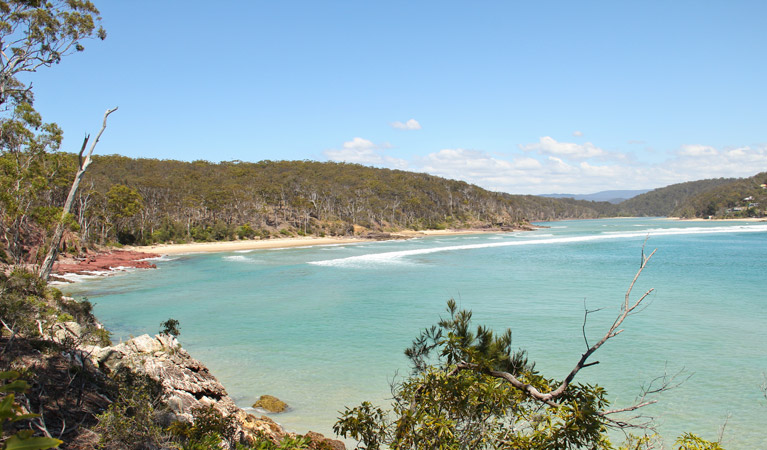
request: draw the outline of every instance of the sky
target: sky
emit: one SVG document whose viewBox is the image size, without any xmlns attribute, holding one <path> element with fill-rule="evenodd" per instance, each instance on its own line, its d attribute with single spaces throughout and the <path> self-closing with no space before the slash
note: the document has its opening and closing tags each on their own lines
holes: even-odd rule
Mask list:
<svg viewBox="0 0 767 450">
<path fill-rule="evenodd" d="M 84 41 L 86 49 L 32 75 L 36 107 L 46 121 L 58 123 L 65 131 L 64 151 L 78 151 L 84 133 L 97 134 L 105 109 L 117 107 L 95 152 L 142 158 L 221 161 L 302 160 L 339 161 L 426 173 L 474 183 L 491 190 L 520 194 L 568 193 L 583 194 L 615 189 L 650 189 L 696 179 L 750 176 L 767 169 L 767 2 L 761 1 L 371 1 L 96 1 L 108 39 Z"/>
</svg>

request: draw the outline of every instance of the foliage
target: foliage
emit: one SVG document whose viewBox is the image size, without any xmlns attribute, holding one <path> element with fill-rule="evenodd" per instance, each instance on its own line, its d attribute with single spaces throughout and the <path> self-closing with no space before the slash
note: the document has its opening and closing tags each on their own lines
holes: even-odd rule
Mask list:
<svg viewBox="0 0 767 450">
<path fill-rule="evenodd" d="M 701 438 L 694 434 L 690 433 L 684 433 L 676 442 L 677 450 L 724 450 L 718 442 L 711 442 Z"/>
<path fill-rule="evenodd" d="M 535 220 L 583 217 L 596 217 L 601 214 L 590 202 L 563 201 L 532 196 L 520 196 L 491 192 L 469 184 L 428 175 L 342 163 L 302 161 L 223 162 L 216 164 L 203 161 L 187 162 L 131 158 L 111 155 L 96 157 L 84 180 L 90 188 L 83 193 L 83 203 L 76 202 L 74 215 L 79 217 L 83 237 L 103 242 L 119 239 L 118 231 L 134 236 L 137 243 L 224 240 L 258 237 L 306 235 L 345 235 L 367 231 L 392 231 L 406 228 L 421 229 L 453 227 L 483 227 L 510 228 Z M 130 217 L 123 215 L 120 230 L 115 229 L 117 210 L 109 207 L 108 192 L 121 186 L 135 190 L 140 196 L 142 206 Z"/>
<path fill-rule="evenodd" d="M 40 321 L 40 329 L 45 324 L 50 324 L 56 321 L 58 317 L 57 311 L 50 306 L 47 296 L 53 294 L 46 289 L 46 283 L 34 274 L 21 269 L 15 269 L 8 275 L 0 271 L 0 320 L 5 331 L 9 331 L 13 335 L 31 336 L 38 334 L 38 321 Z"/>
<path fill-rule="evenodd" d="M 170 318 L 169 319 L 161 323 L 161 329 L 160 333 L 177 337 L 180 335 L 180 323 L 177 319 Z"/>
<path fill-rule="evenodd" d="M 767 210 L 767 187 L 762 187 L 767 181 L 767 172 L 762 172 L 752 177 L 733 180 L 723 183 L 692 196 L 682 205 L 674 211 L 675 215 L 686 217 L 740 218 L 757 217 L 764 217 Z"/>
<path fill-rule="evenodd" d="M 7 262 L 18 264 L 38 256 L 29 252 L 30 236 L 37 234 L 35 216 L 39 225 L 49 224 L 52 208 L 59 204 L 63 176 L 72 172 L 72 166 L 57 153 L 62 139 L 62 130 L 53 123 L 45 123 L 33 107 L 32 83 L 21 76 L 58 63 L 66 55 L 83 50 L 83 40 L 93 37 L 105 38 L 105 31 L 98 26 L 99 12 L 90 1 L 77 0 L 30 1 L 26 0 L 0 0 L 0 229 L 0 246 Z"/>
<path fill-rule="evenodd" d="M 180 441 L 184 450 L 201 450 L 211 448 L 220 448 L 219 444 L 223 441 L 230 445 L 234 445 L 236 426 L 236 419 L 232 416 L 225 416 L 213 406 L 211 405 L 205 407 L 200 407 L 193 409 L 193 423 L 179 422 L 174 422 L 168 429 L 171 434 Z"/>
<path fill-rule="evenodd" d="M 413 364 L 413 372 L 408 378 L 392 386 L 393 401 L 390 412 L 366 402 L 354 408 L 346 408 L 333 429 L 343 437 L 357 439 L 361 447 L 368 450 L 387 448 L 395 450 L 414 449 L 613 449 L 607 431 L 617 422 L 607 417 L 609 403 L 605 390 L 597 385 L 570 383 L 556 402 L 539 401 L 525 392 L 531 386 L 543 393 L 550 392 L 561 383 L 557 380 L 546 378 L 537 372 L 522 350 L 512 351 L 510 330 L 498 335 L 482 325 L 472 331 L 470 311 L 458 310 L 454 301 L 450 299 L 447 310 L 449 315 L 434 326 L 423 331 L 405 352 Z M 652 449 L 652 436 L 630 437 L 621 449 Z M 506 372 L 522 381 L 524 389 L 518 389 L 497 374 Z M 686 436 L 684 442 L 696 442 Z"/>
<path fill-rule="evenodd" d="M 334 429 L 340 435 L 357 439 L 368 449 L 380 449 L 384 443 L 393 449 L 524 448 L 533 449 L 610 448 L 606 435 L 606 421 L 596 413 L 608 405 L 604 390 L 597 386 L 573 385 L 557 407 L 543 405 L 500 379 L 488 375 L 493 370 L 508 371 L 543 392 L 549 392 L 556 383 L 541 376 L 528 361 L 524 351 L 512 351 L 510 329 L 499 336 L 482 325 L 471 331 L 471 312 L 457 309 L 452 299 L 448 304 L 448 317 L 439 321 L 438 325 L 424 331 L 406 352 L 413 364 L 413 376 L 393 387 L 394 401 L 391 414 L 367 404 L 345 411 Z M 457 367 L 458 362 L 471 364 L 474 370 L 463 370 Z"/>
<path fill-rule="evenodd" d="M 118 392 L 117 398 L 103 413 L 98 416 L 98 424 L 94 430 L 102 436 L 99 442 L 99 448 L 110 450 L 115 449 L 138 450 L 159 448 L 168 441 L 168 436 L 157 421 L 156 416 L 162 408 L 159 398 L 158 388 L 149 380 L 137 377 L 127 372 L 120 372 L 116 377 Z"/>
<path fill-rule="evenodd" d="M 22 430 L 6 436 L 5 429 L 6 424 L 39 417 L 39 414 L 25 413 L 16 400 L 16 394 L 22 394 L 28 391 L 30 387 L 26 381 L 18 379 L 20 374 L 14 371 L 0 372 L 0 380 L 3 384 L 0 388 L 0 424 L 3 428 L 2 445 L 2 450 L 43 450 L 59 446 L 63 442 L 49 437 L 33 437 L 33 430 Z"/>
<path fill-rule="evenodd" d="M 720 178 L 718 179 L 710 179 L 674 184 L 631 198 L 619 204 L 618 208 L 622 215 L 645 216 L 687 216 L 685 212 L 691 199 L 734 181 L 732 178 Z"/>
</svg>

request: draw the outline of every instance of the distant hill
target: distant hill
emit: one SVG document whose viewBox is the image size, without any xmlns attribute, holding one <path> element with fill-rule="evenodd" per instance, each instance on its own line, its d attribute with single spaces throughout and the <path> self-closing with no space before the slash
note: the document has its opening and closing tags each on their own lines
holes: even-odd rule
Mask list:
<svg viewBox="0 0 767 450">
<path fill-rule="evenodd" d="M 675 184 L 653 190 L 624 201 L 618 205 L 617 215 L 640 216 L 671 216 L 680 215 L 678 211 L 686 207 L 691 199 L 701 194 L 736 180 L 732 178 L 720 178 L 716 179 L 708 179 Z"/>
<path fill-rule="evenodd" d="M 642 190 L 608 190 L 590 194 L 544 194 L 539 196 L 551 198 L 571 198 L 575 200 L 581 200 L 599 202 L 607 202 L 617 204 L 634 197 L 652 191 L 649 189 L 644 189 Z"/>
<path fill-rule="evenodd" d="M 767 172 L 763 172 L 751 177 L 739 179 L 731 179 L 725 183 L 718 184 L 687 198 L 685 202 L 674 210 L 672 214 L 676 216 L 690 218 L 694 217 L 703 218 L 709 217 L 720 218 L 763 217 L 767 216 Z"/>
</svg>

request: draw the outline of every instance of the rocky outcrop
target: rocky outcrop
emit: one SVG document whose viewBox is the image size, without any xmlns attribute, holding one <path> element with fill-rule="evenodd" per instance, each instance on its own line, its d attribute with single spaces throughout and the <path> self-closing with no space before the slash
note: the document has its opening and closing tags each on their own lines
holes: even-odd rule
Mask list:
<svg viewBox="0 0 767 450">
<path fill-rule="evenodd" d="M 77 274 L 92 274 L 98 272 L 108 272 L 118 268 L 156 268 L 156 265 L 146 259 L 159 257 L 159 254 L 154 254 L 123 250 L 114 250 L 112 251 L 88 253 L 82 256 L 76 257 L 60 257 L 58 261 L 54 264 L 53 271 L 54 278 L 66 280 L 60 277 L 55 277 L 55 275 Z"/>
<path fill-rule="evenodd" d="M 253 441 L 256 437 L 268 439 L 278 444 L 288 433 L 277 423 L 265 416 L 257 417 L 238 408 L 219 381 L 213 376 L 205 365 L 190 356 L 179 344 L 173 336 L 162 334 L 154 336 L 143 335 L 111 347 L 83 346 L 81 349 L 91 363 L 108 373 L 126 369 L 136 374 L 144 375 L 155 381 L 162 387 L 164 400 L 170 410 L 168 421 L 178 421 L 191 422 L 193 418 L 192 411 L 197 408 L 213 406 L 225 415 L 232 415 L 236 417 L 239 425 L 237 432 L 242 442 Z M 324 443 L 334 449 L 344 449 L 342 442 L 328 439 L 317 433 L 311 433 L 313 442 Z"/>
<path fill-rule="evenodd" d="M 112 347 L 89 347 L 84 349 L 90 356 L 92 362 L 107 373 L 127 369 L 134 373 L 147 376 L 162 386 L 165 402 L 175 416 L 172 420 L 192 422 L 192 409 L 213 405 L 224 415 L 234 414 L 239 410 L 220 383 L 201 362 L 191 357 L 178 343 L 174 336 L 162 335 L 155 336 L 143 335 Z"/>
</svg>

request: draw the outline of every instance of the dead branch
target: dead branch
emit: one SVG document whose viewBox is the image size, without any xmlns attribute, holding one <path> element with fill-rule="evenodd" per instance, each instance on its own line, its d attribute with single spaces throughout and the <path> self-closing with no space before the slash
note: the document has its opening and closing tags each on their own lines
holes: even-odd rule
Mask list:
<svg viewBox="0 0 767 450">
<path fill-rule="evenodd" d="M 63 234 L 66 217 L 70 210 L 81 181 L 87 168 L 91 163 L 92 154 L 95 148 L 107 126 L 107 117 L 119 108 L 115 107 L 106 111 L 103 118 L 103 123 L 101 128 L 90 148 L 83 162 L 82 155 L 90 136 L 85 137 L 84 141 L 79 154 L 79 158 L 80 166 L 76 174 L 71 188 L 62 210 L 62 213 L 53 236 L 47 255 L 40 267 L 38 274 L 43 280 L 47 280 L 57 258 L 59 248 Z"/>
<path fill-rule="evenodd" d="M 597 362 L 588 362 L 589 357 L 593 354 L 605 343 L 610 339 L 615 337 L 623 331 L 620 327 L 628 316 L 632 314 L 653 291 L 651 288 L 634 301 L 631 301 L 631 294 L 638 279 L 657 250 L 653 250 L 649 256 L 644 257 L 644 244 L 642 254 L 642 262 L 627 290 L 619 314 L 610 327 L 600 340 L 588 348 L 571 371 L 560 385 L 551 392 L 543 393 L 533 386 L 520 380 L 509 372 L 489 370 L 485 373 L 491 376 L 502 379 L 523 392 L 531 398 L 553 407 L 558 407 L 557 399 L 565 392 L 581 369 L 599 363 Z M 463 361 L 457 364 L 456 369 L 461 370 L 477 370 L 479 366 Z M 630 411 L 641 407 L 636 405 L 625 410 Z M 641 401 L 637 404 L 646 403 Z M 649 404 L 654 402 L 645 402 Z"/>
</svg>

